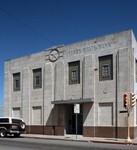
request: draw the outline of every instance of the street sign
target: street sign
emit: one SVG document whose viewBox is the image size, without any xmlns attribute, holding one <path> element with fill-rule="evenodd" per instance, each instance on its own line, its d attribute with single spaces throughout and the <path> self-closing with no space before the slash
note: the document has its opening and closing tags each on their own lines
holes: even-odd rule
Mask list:
<svg viewBox="0 0 137 150">
<path fill-rule="evenodd" d="M 76 114 L 80 113 L 80 104 L 74 104 L 74 113 Z"/>
<path fill-rule="evenodd" d="M 76 116 L 76 121 L 75 119 L 76 123 L 76 140 L 77 138 L 77 117 L 80 112 L 80 104 L 74 104 L 74 112 Z"/>
</svg>

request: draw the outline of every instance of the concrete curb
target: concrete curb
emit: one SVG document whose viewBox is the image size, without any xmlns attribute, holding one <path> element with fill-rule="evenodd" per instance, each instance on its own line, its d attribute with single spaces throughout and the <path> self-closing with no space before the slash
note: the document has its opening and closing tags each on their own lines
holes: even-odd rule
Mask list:
<svg viewBox="0 0 137 150">
<path fill-rule="evenodd" d="M 123 141 L 122 142 L 118 141 L 91 141 L 95 143 L 100 143 L 113 144 L 117 144 L 130 145 L 137 145 L 137 143 L 131 142 L 132 143 L 128 143 Z"/>
<path fill-rule="evenodd" d="M 38 135 L 31 135 L 33 134 L 29 135 L 30 134 L 26 135 L 24 134 L 22 135 L 21 136 L 21 137 L 28 138 L 40 139 L 55 140 L 71 141 L 82 142 L 86 142 L 91 143 L 89 142 L 94 143 L 101 143 L 112 144 L 116 144 L 131 145 L 137 145 L 137 143 L 135 142 L 128 143 L 124 141 L 109 140 L 111 141 L 98 139 L 97 140 L 93 139 L 94 140 L 88 139 L 77 139 L 69 137 L 53 137 L 55 136 L 51 137 L 44 136 Z"/>
</svg>

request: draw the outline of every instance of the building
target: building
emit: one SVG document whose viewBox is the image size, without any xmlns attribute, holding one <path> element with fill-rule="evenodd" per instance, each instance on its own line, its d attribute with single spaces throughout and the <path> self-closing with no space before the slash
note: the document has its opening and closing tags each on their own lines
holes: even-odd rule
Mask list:
<svg viewBox="0 0 137 150">
<path fill-rule="evenodd" d="M 77 115 L 77 134 L 80 134 L 84 136 L 95 137 L 127 138 L 127 113 L 121 113 L 121 111 L 126 110 L 123 106 L 123 94 L 126 92 L 132 92 L 137 94 L 137 43 L 132 30 L 127 30 L 120 32 L 111 34 L 79 42 L 67 45 L 56 46 L 37 53 L 11 60 L 5 61 L 5 72 L 4 114 L 6 116 L 22 117 L 25 121 L 27 125 L 27 133 L 54 135 L 76 134 L 76 115 L 74 112 L 74 106 L 76 103 L 80 112 Z M 137 104 L 132 110 L 130 114 L 131 126 L 131 138 L 137 137 Z"/>
<path fill-rule="evenodd" d="M 3 104 L 0 104 L 0 117 L 3 117 L 3 111 L 4 107 Z"/>
</svg>

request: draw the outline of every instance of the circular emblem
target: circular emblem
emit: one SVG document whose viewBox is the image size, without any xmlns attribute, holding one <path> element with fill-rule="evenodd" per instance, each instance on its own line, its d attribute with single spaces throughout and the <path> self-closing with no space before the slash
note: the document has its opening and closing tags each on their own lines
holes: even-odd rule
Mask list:
<svg viewBox="0 0 137 150">
<path fill-rule="evenodd" d="M 59 56 L 59 54 L 58 50 L 54 49 L 53 51 L 52 49 L 49 55 L 50 62 L 51 60 L 53 62 L 57 60 Z"/>
</svg>

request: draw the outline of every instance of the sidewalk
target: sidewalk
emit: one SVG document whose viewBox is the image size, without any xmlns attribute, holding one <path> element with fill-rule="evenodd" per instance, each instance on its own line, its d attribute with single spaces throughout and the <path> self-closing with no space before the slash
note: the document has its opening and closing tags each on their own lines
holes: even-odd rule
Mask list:
<svg viewBox="0 0 137 150">
<path fill-rule="evenodd" d="M 55 140 L 59 140 L 74 141 L 89 142 L 99 143 L 103 143 L 118 144 L 128 144 L 130 143 L 127 143 L 126 140 L 127 139 L 122 139 L 106 138 L 90 137 L 83 137 L 82 135 L 78 135 L 76 138 L 76 135 L 67 135 L 63 136 L 49 135 L 32 134 L 22 134 L 21 137 L 34 138 L 48 139 L 53 140 L 51 139 Z M 136 145 L 137 145 L 137 138 L 133 139 L 132 139 L 131 143 L 130 144 L 131 144 Z"/>
</svg>

